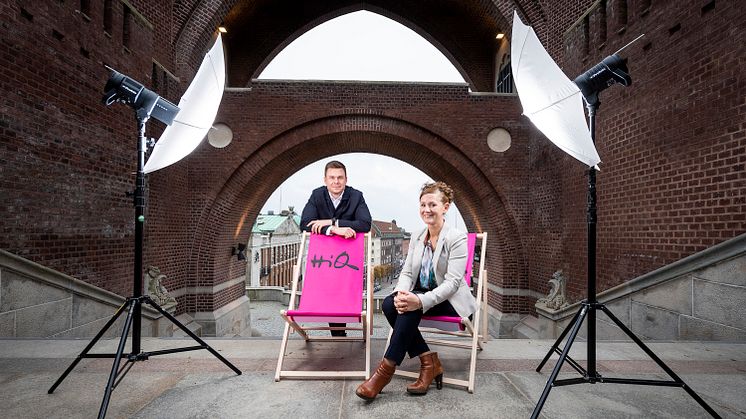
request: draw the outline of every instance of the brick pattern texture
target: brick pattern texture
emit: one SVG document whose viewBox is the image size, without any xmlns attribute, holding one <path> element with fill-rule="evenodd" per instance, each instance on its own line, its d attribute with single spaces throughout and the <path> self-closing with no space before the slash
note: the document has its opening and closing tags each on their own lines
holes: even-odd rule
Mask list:
<svg viewBox="0 0 746 419">
<path fill-rule="evenodd" d="M 573 78 L 642 33 L 646 36 L 621 54 L 627 59 L 634 84 L 627 88 L 613 86 L 601 94 L 596 143 L 603 160 L 599 175 L 598 278 L 601 291 L 745 232 L 746 228 L 746 82 L 742 71 L 746 62 L 746 9 L 732 1 L 657 2 L 630 0 L 536 2 L 532 0 L 422 1 L 343 1 L 313 2 L 212 0 L 93 2 L 85 15 L 75 1 L 32 2 L 1 0 L 0 49 L 0 186 L 0 247 L 121 295 L 131 294 L 134 224 L 132 202 L 123 192 L 133 189 L 137 134 L 133 111 L 122 104 L 107 108 L 99 103 L 109 64 L 175 102 L 188 84 L 221 21 L 230 29 L 225 39 L 231 88 L 226 93 L 217 119 L 233 128 L 233 144 L 218 150 L 205 143 L 182 162 L 148 176 L 145 264 L 158 266 L 168 276 L 167 289 L 187 289 L 179 298 L 179 311 L 214 311 L 244 294 L 243 283 L 204 292 L 245 274 L 245 265 L 230 256 L 230 247 L 246 240 L 257 213 L 275 188 L 299 167 L 341 152 L 373 152 L 397 158 L 455 186 L 459 206 L 470 229 L 489 232 L 487 258 L 490 282 L 500 287 L 548 292 L 547 281 L 556 269 L 566 270 L 571 301 L 584 298 L 586 269 L 585 174 L 582 165 L 559 151 L 528 123 L 515 96 L 492 94 L 496 74 L 497 32 L 509 33 L 513 8 L 536 32 L 565 72 Z M 254 79 L 283 47 L 312 27 L 363 6 L 415 29 L 453 61 L 470 86 L 403 83 L 258 81 Z M 534 298 L 489 292 L 490 305 L 506 313 L 532 313 Z M 512 147 L 502 155 L 488 150 L 485 136 L 496 126 L 511 131 Z M 151 121 L 147 134 L 158 137 L 162 127 Z"/>
</svg>

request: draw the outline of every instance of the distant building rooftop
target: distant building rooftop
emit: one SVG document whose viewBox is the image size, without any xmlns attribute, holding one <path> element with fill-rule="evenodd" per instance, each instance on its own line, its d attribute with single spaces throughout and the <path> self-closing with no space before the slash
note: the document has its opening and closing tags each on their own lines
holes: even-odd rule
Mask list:
<svg viewBox="0 0 746 419">
<path fill-rule="evenodd" d="M 301 217 L 293 211 L 291 206 L 290 210 L 284 210 L 278 215 L 271 211 L 267 214 L 260 214 L 257 219 L 252 229 L 252 233 L 266 234 L 273 233 L 289 219 L 293 221 L 298 226 L 300 226 Z"/>
<path fill-rule="evenodd" d="M 404 238 L 409 237 L 409 233 L 405 232 L 405 231 L 402 227 L 398 227 L 395 220 L 393 220 L 390 222 L 383 221 L 373 220 L 371 229 L 374 237 L 399 238 Z"/>
</svg>

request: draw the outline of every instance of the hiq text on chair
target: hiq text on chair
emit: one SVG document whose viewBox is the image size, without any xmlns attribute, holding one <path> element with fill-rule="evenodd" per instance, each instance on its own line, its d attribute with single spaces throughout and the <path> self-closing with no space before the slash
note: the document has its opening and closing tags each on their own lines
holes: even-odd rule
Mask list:
<svg viewBox="0 0 746 419">
<path fill-rule="evenodd" d="M 286 322 L 276 369 L 275 381 L 285 378 L 326 378 L 369 377 L 370 365 L 370 335 L 372 331 L 372 310 L 366 311 L 366 307 L 373 307 L 371 252 L 370 234 L 357 234 L 355 238 L 348 239 L 338 236 L 304 233 L 302 239 L 297 261 L 293 269 L 292 287 L 288 309 L 279 312 Z M 365 370 L 283 370 L 291 330 L 297 333 L 308 343 L 316 341 L 335 342 L 364 341 Z M 335 330 L 360 331 L 362 336 L 317 336 L 307 332 Z M 309 351 L 305 366 L 312 365 L 312 354 L 317 353 Z M 330 327 L 329 323 L 347 323 L 346 327 Z M 305 266 L 302 282 L 299 276 L 305 259 Z"/>
<path fill-rule="evenodd" d="M 467 238 L 467 259 L 466 270 L 464 278 L 470 288 L 474 288 L 472 273 L 475 257 L 475 251 L 479 241 L 479 254 L 475 298 L 478 307 L 472 319 L 459 317 L 422 315 L 419 328 L 429 345 L 439 345 L 466 349 L 470 351 L 468 378 L 465 380 L 443 377 L 443 383 L 467 388 L 469 393 L 473 393 L 474 388 L 477 350 L 482 351 L 482 342 L 487 340 L 486 315 L 487 302 L 486 297 L 486 289 L 487 273 L 484 268 L 487 237 L 487 233 L 468 233 Z M 398 369 L 393 374 L 417 379 L 419 373 Z M 431 337 L 432 334 L 450 336 L 450 338 L 439 339 Z M 391 330 L 387 339 L 391 340 Z"/>
</svg>

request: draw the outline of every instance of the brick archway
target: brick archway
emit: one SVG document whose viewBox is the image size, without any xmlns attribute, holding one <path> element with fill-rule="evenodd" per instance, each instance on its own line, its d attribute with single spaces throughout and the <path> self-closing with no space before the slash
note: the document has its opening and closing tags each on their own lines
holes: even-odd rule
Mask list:
<svg viewBox="0 0 746 419">
<path fill-rule="evenodd" d="M 197 224 L 195 235 L 198 243 L 209 244 L 195 249 L 192 259 L 197 283 L 228 280 L 242 274 L 245 266 L 231 258 L 224 251 L 237 241 L 246 241 L 254 221 L 264 203 L 275 189 L 289 176 L 301 167 L 334 154 L 349 152 L 369 152 L 393 157 L 413 165 L 433 178 L 446 181 L 456 189 L 457 203 L 470 230 L 488 232 L 490 237 L 487 253 L 487 268 L 490 273 L 490 283 L 504 287 L 504 278 L 521 278 L 523 287 L 527 287 L 526 262 L 514 213 L 506 204 L 506 200 L 469 156 L 446 139 L 440 137 L 424 128 L 405 121 L 380 115 L 346 114 L 320 118 L 288 129 L 265 143 L 243 161 L 231 174 Z M 499 310 L 503 310 L 505 296 L 490 293 L 491 304 Z M 508 302 L 508 306 L 515 307 L 517 302 Z"/>
<path fill-rule="evenodd" d="M 224 37 L 229 60 L 229 86 L 246 87 L 282 49 L 302 34 L 325 21 L 349 12 L 367 10 L 390 18 L 412 29 L 434 45 L 453 63 L 474 91 L 493 91 L 496 74 L 495 55 L 500 45 L 494 38 L 498 32 L 509 32 L 512 9 L 516 8 L 530 21 L 543 15 L 534 3 L 523 6 L 520 1 L 502 1 L 480 0 L 458 2 L 446 1 L 401 2 L 394 0 L 374 0 L 363 3 L 353 0 L 340 0 L 308 3 L 301 9 L 288 0 L 259 0 L 242 3 L 232 0 L 201 2 L 177 14 L 177 24 L 179 29 L 175 31 L 175 57 L 179 75 L 188 80 L 189 70 L 197 67 L 218 25 L 222 23 L 228 27 L 228 32 Z"/>
<path fill-rule="evenodd" d="M 253 142 L 230 158 L 231 172 L 225 173 L 193 159 L 188 170 L 188 177 L 220 174 L 218 182 L 200 187 L 200 195 L 189 217 L 194 224 L 187 236 L 194 239 L 185 280 L 194 287 L 217 284 L 234 279 L 229 289 L 196 296 L 194 304 L 216 309 L 242 292 L 234 278 L 243 274 L 244 266 L 231 259 L 226 252 L 252 224 L 262 204 L 285 177 L 266 176 L 261 169 L 282 167 L 290 170 L 327 156 L 347 151 L 367 151 L 400 158 L 434 177 L 451 183 L 471 199 L 457 201 L 469 227 L 490 232 L 489 267 L 493 284 L 490 304 L 503 312 L 528 313 L 536 297 L 525 292 L 538 286 L 529 283 L 529 268 L 523 252 L 525 236 L 530 227 L 517 221 L 525 218 L 524 197 L 510 186 L 503 193 L 504 181 L 493 178 L 501 170 L 513 171 L 529 162 L 522 157 L 511 162 L 484 156 L 468 157 L 467 153 L 483 153 L 483 148 L 469 146 L 467 152 L 451 135 L 470 141 L 483 137 L 496 123 L 482 118 L 472 119 L 474 126 L 468 135 L 449 133 L 443 137 L 433 134 L 431 121 L 420 121 L 421 114 L 405 123 L 406 117 L 395 124 L 397 111 L 386 108 L 378 118 L 368 115 L 363 118 L 375 128 L 354 125 L 364 115 L 377 111 L 378 105 L 357 101 L 353 98 L 344 99 L 344 107 L 331 113 L 324 111 L 303 121 L 282 123 L 284 131 Z M 367 10 L 387 17 L 412 29 L 439 49 L 461 73 L 473 91 L 489 92 L 494 89 L 498 45 L 494 39 L 497 32 L 509 32 L 511 15 L 514 8 L 539 30 L 547 26 L 543 7 L 531 2 L 480 0 L 465 2 L 436 1 L 403 3 L 392 0 L 374 0 L 362 3 L 351 0 L 337 0 L 306 5 L 302 10 L 287 0 L 260 0 L 242 3 L 226 0 L 193 4 L 187 13 L 178 14 L 175 42 L 175 55 L 180 73 L 187 80 L 189 68 L 196 68 L 218 24 L 227 25 L 229 32 L 225 37 L 229 86 L 262 88 L 261 83 L 252 79 L 287 45 L 305 32 L 332 18 L 358 10 Z M 531 137 L 523 123 L 510 116 L 506 125 L 515 127 L 523 141 L 523 157 L 529 154 L 528 142 Z M 241 122 L 227 118 L 239 135 L 251 132 L 251 127 L 241 127 Z M 314 115 L 334 93 L 323 92 Z M 308 127 L 333 127 L 338 128 L 311 133 Z M 333 150 L 315 146 L 324 142 L 336 144 Z M 427 142 L 440 145 L 434 148 L 420 147 Z M 510 178 L 515 180 L 525 175 L 511 173 Z M 494 110 L 506 120 L 504 109 Z M 550 247 L 557 247 L 556 239 L 552 238 Z M 448 129 L 458 128 L 452 120 Z M 449 86 L 441 92 L 451 95 Z M 341 120 L 351 125 L 342 127 Z M 446 98 L 437 93 L 434 98 Z"/>
<path fill-rule="evenodd" d="M 490 59 L 488 28 L 506 29 L 514 8 L 532 26 L 566 75 L 576 75 L 644 32 L 645 40 L 623 51 L 635 83 L 629 88 L 604 91 L 605 110 L 597 119 L 603 170 L 599 178 L 598 290 L 609 289 L 743 234 L 746 226 L 746 185 L 744 181 L 744 128 L 732 122 L 743 120 L 743 79 L 734 76 L 742 63 L 744 9 L 722 2 L 629 2 L 624 23 L 617 19 L 620 2 L 568 1 L 504 0 L 371 0 L 362 2 L 368 10 L 399 16 L 420 28 L 453 53 L 458 67 L 487 81 Z M 247 158 L 259 169 L 281 164 L 290 144 L 275 139 L 298 135 L 299 128 L 331 118 L 378 118 L 403 122 L 451 144 L 439 164 L 440 150 L 411 154 L 404 145 L 431 138 L 353 128 L 316 134 L 307 146 L 332 143 L 344 149 L 377 150 L 372 144 L 390 143 L 390 155 L 409 153 L 407 161 L 437 177 L 452 175 L 451 183 L 460 183 L 459 172 L 488 188 L 476 191 L 473 211 L 461 204 L 474 226 L 485 211 L 505 211 L 506 218 L 493 217 L 487 227 L 511 238 L 511 229 L 518 229 L 519 240 L 500 244 L 506 248 L 517 244 L 515 262 L 517 275 L 491 287 L 495 294 L 525 296 L 525 300 L 500 298 L 504 314 L 531 311 L 535 300 L 550 290 L 546 282 L 558 268 L 568 274 L 567 295 L 571 303 L 585 297 L 586 188 L 583 168 L 551 144 L 523 118 L 516 98 L 462 85 L 390 83 L 250 81 L 249 88 L 228 90 L 218 119 L 234 128 L 234 144 L 220 151 L 205 144 L 182 162 L 149 175 L 145 263 L 159 267 L 168 278 L 165 285 L 179 300 L 179 310 L 211 317 L 230 333 L 235 316 L 226 315 L 242 289 L 243 277 L 210 276 L 231 251 L 203 238 L 235 236 L 240 218 L 233 215 L 238 203 L 216 197 L 240 196 L 242 188 L 257 188 L 252 200 L 262 200 L 279 181 L 258 176 L 238 179 Z M 179 97 L 171 77 L 158 69 L 180 75 L 179 88 L 188 85 L 218 25 L 243 10 L 254 19 L 252 42 L 243 45 L 256 67 L 242 70 L 250 76 L 284 43 L 318 17 L 362 3 L 354 0 L 295 2 L 288 0 L 181 0 L 174 2 L 111 2 L 111 8 L 93 6 L 83 15 L 74 2 L 15 2 L 7 7 L 5 39 L 11 53 L 0 58 L 7 73 L 18 77 L 3 79 L 3 159 L 5 205 L 0 205 L 4 222 L 1 249 L 123 296 L 131 292 L 134 225 L 131 200 L 121 192 L 132 188 L 132 125 L 130 109 L 117 106 L 103 112 L 99 93 L 107 75 L 100 65 L 102 58 L 149 87 L 156 83 L 170 100 Z M 514 141 L 507 153 L 491 153 L 485 140 L 495 127 L 508 128 Z M 59 91 L 59 74 L 75 75 L 75 83 Z M 714 44 L 708 41 L 725 33 L 734 34 L 735 42 Z M 251 223 L 253 206 L 246 204 L 244 222 Z M 275 156 L 257 157 L 271 146 L 279 150 Z M 698 50 L 697 62 L 670 58 L 687 57 Z M 152 125 L 149 134 L 156 136 L 162 127 Z M 286 13 L 264 14 L 268 7 Z M 310 15 L 304 7 L 323 9 Z M 455 18 L 461 26 L 443 24 Z M 206 254 L 205 264 L 193 257 Z M 659 31 L 662 22 L 673 30 Z"/>
</svg>

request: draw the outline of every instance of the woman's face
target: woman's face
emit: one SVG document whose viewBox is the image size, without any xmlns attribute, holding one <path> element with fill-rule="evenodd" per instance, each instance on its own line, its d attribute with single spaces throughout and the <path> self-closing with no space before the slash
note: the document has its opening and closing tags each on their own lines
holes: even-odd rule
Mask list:
<svg viewBox="0 0 746 419">
<path fill-rule="evenodd" d="M 444 203 L 442 194 L 439 190 L 434 192 L 422 195 L 420 199 L 420 215 L 423 221 L 429 226 L 438 226 L 443 224 L 445 215 L 451 203 Z"/>
</svg>

